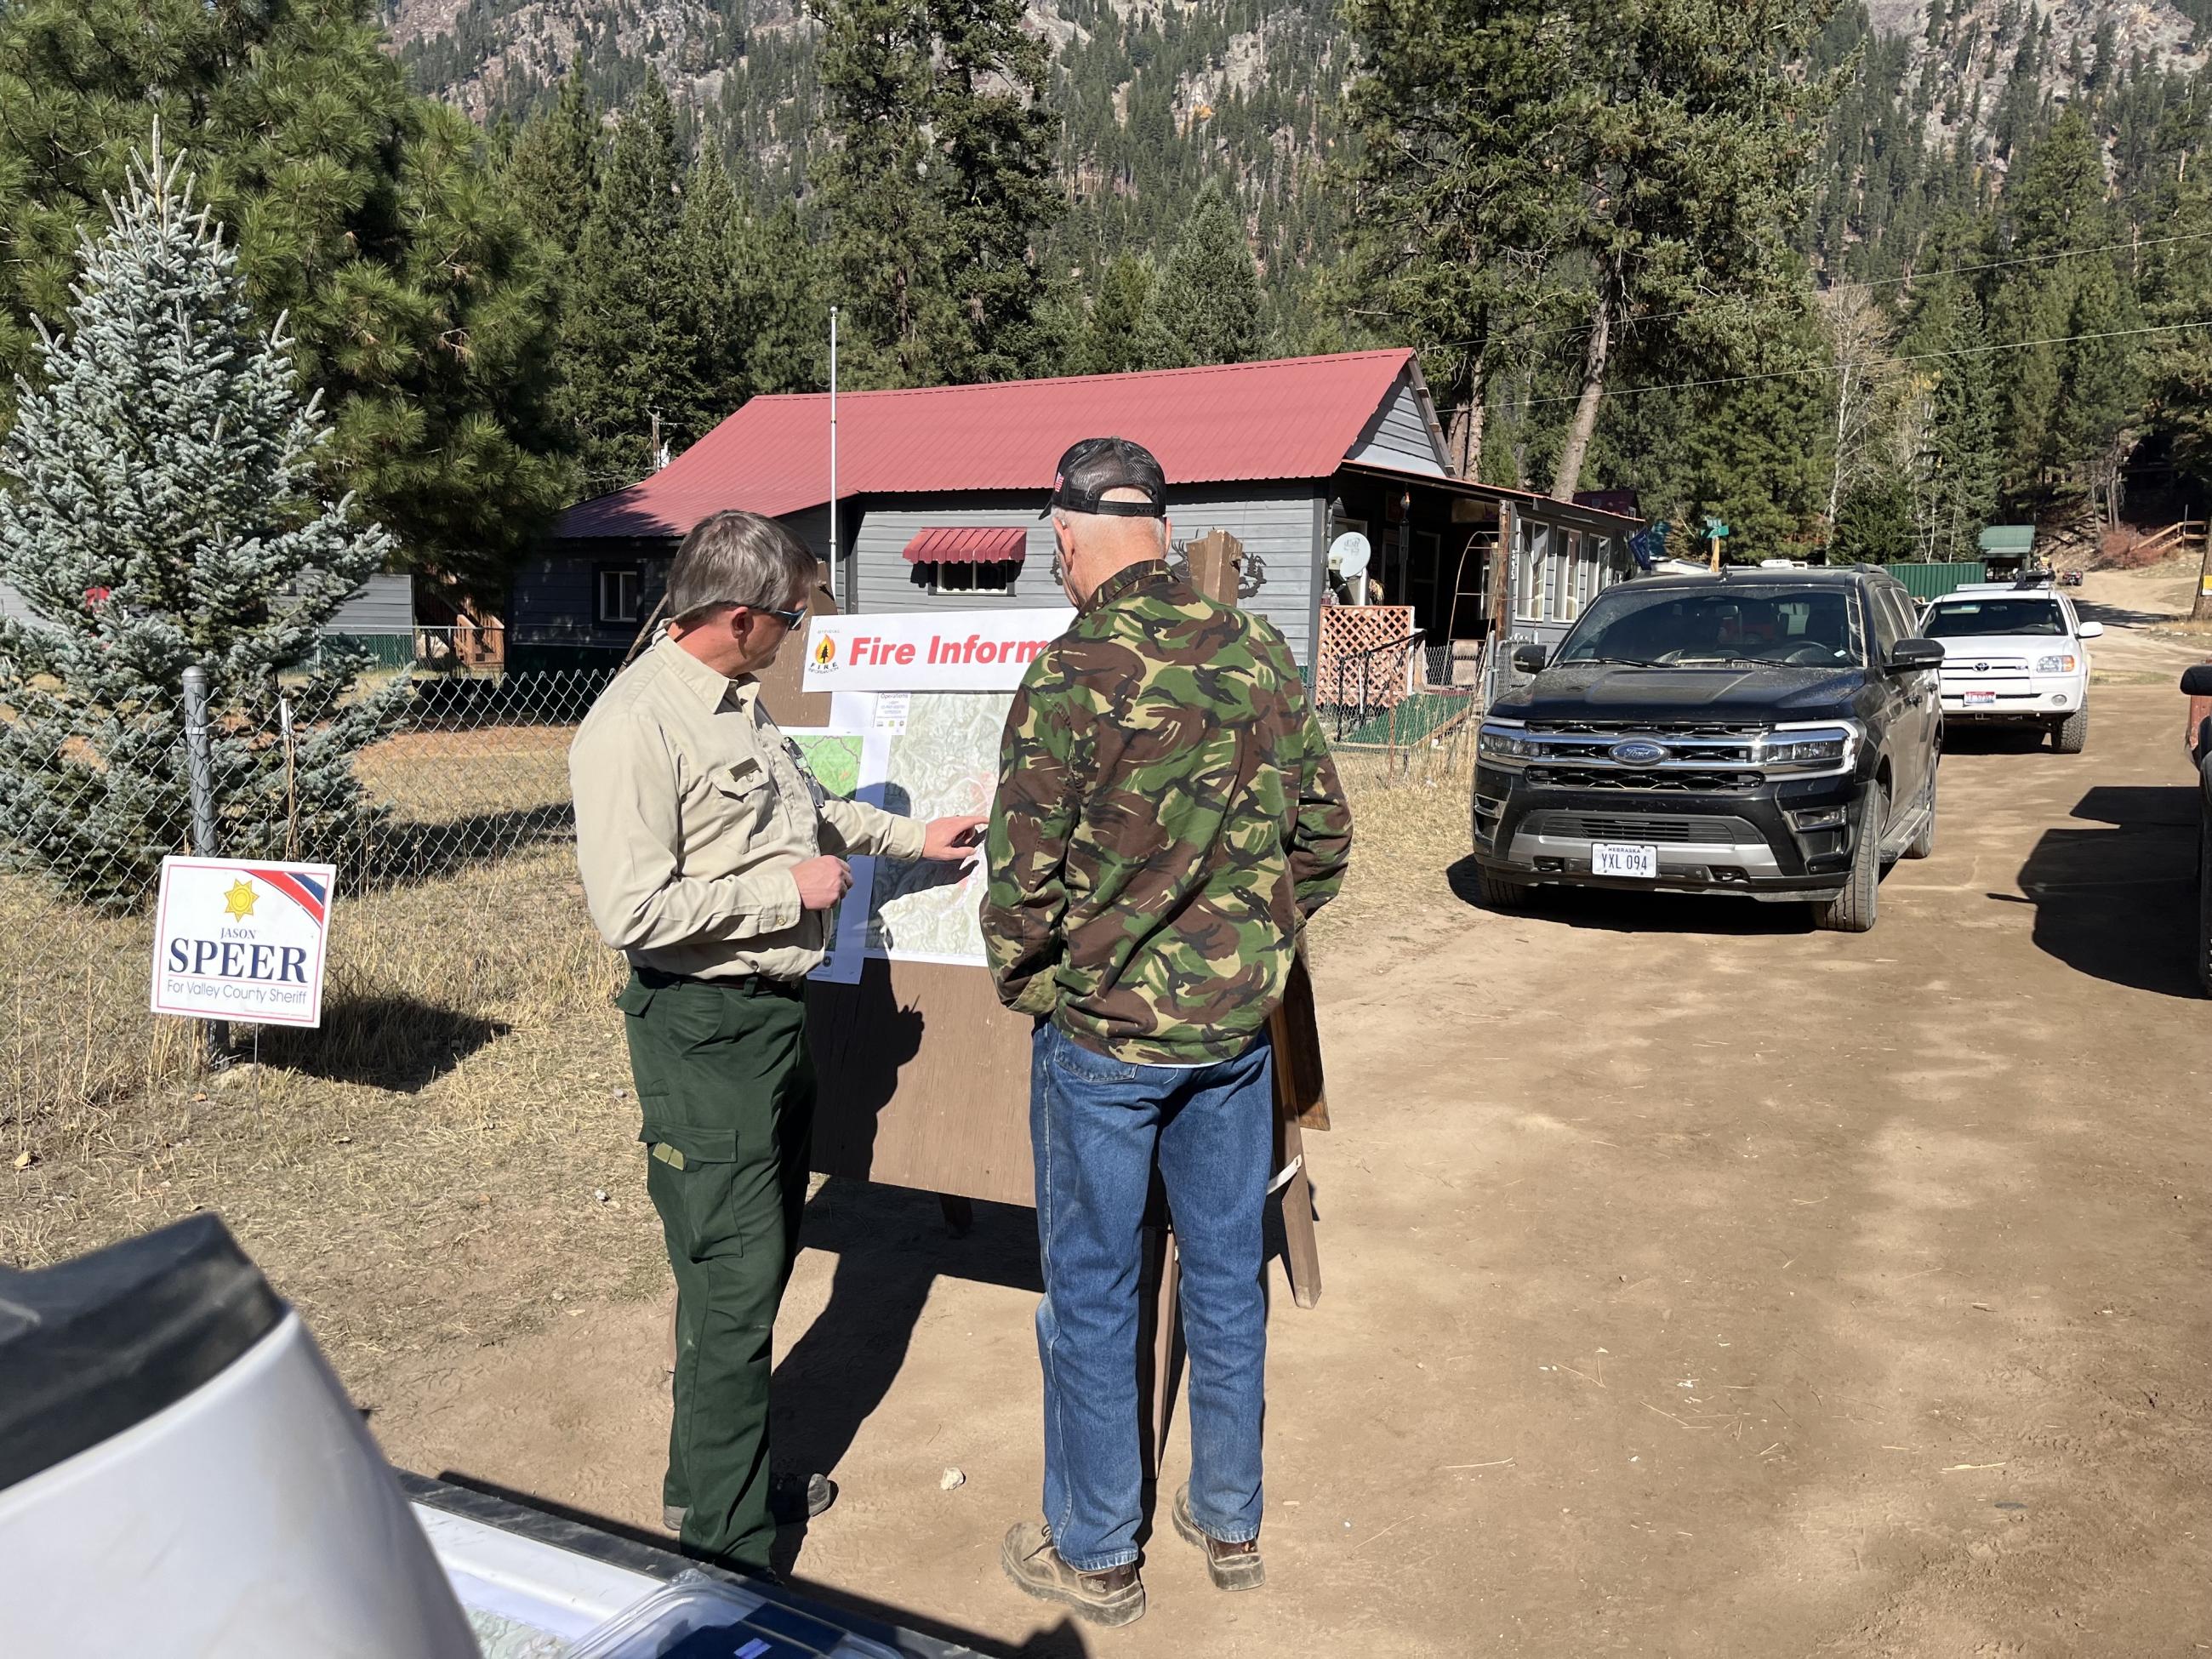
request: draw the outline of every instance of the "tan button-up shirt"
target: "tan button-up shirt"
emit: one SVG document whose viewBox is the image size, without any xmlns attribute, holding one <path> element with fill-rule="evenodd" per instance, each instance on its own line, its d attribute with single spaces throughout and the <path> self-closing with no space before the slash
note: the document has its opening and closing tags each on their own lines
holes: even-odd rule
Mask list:
<svg viewBox="0 0 2212 1659">
<path fill-rule="evenodd" d="M 637 966 L 698 978 L 802 978 L 823 962 L 826 915 L 802 908 L 792 867 L 822 853 L 918 859 L 924 845 L 924 823 L 865 805 L 823 796 L 759 702 L 757 681 L 726 678 L 665 637 L 617 677 L 590 710 L 568 751 L 580 868 L 590 914 L 602 937 Z"/>
</svg>

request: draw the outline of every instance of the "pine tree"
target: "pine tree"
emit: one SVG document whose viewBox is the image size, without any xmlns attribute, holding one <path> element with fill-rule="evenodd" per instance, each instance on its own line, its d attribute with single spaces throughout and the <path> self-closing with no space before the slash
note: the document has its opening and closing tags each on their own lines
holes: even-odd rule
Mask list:
<svg viewBox="0 0 2212 1659">
<path fill-rule="evenodd" d="M 325 489 L 351 489 L 398 537 L 404 558 L 494 590 L 566 491 L 546 418 L 553 298 L 531 229 L 486 175 L 480 134 L 457 112 L 410 94 L 359 0 L 272 0 L 245 7 L 189 0 L 18 0 L 0 13 L 0 403 L 12 399 L 15 374 L 35 378 L 43 362 L 29 319 L 65 309 L 77 230 L 105 223 L 104 198 L 125 189 L 127 158 L 154 120 L 194 154 L 210 210 L 233 230 L 249 301 L 264 328 L 286 314 L 301 374 L 325 399 L 332 432 L 316 463 Z"/>
<path fill-rule="evenodd" d="M 2051 460 L 2092 500 L 2107 521 L 2117 523 L 2118 475 L 2135 441 L 2142 406 L 2142 392 L 2130 330 L 2138 325 L 2132 298 L 2110 262 L 2093 258 L 2076 261 L 2072 305 L 2064 331 L 2069 341 L 2062 351 L 2060 377 L 2065 391 L 2051 420 Z"/>
<path fill-rule="evenodd" d="M 2200 161 L 2172 182 L 2167 234 L 2177 239 L 2152 250 L 2153 261 L 2146 287 L 2148 322 L 2162 331 L 2146 337 L 2151 419 L 2170 442 L 2177 465 L 2197 481 L 2199 490 L 2212 486 L 2212 330 L 2203 326 L 2205 295 L 2212 294 L 2212 172 Z"/>
<path fill-rule="evenodd" d="M 1902 343 L 1915 375 L 1908 416 L 1915 518 L 1923 556 L 1940 561 L 1971 558 L 1979 533 L 1996 507 L 1999 461 L 1985 342 L 1974 297 L 1954 277 L 1938 277 L 1919 297 Z"/>
<path fill-rule="evenodd" d="M 1818 131 L 1814 118 L 1835 93 L 1836 77 L 1808 78 L 1792 69 L 1826 10 L 1816 0 L 1744 0 L 1730 6 L 1622 4 L 1620 0 L 1580 0 L 1539 35 L 1541 51 L 1560 55 L 1562 95 L 1546 158 L 1579 188 L 1552 245 L 1580 263 L 1585 325 L 1578 394 L 1555 468 L 1551 494 L 1564 500 L 1580 487 L 1583 464 L 1609 377 L 1619 369 L 1708 376 L 1747 360 L 1759 347 L 1766 304 L 1791 283 L 1787 237 L 1809 199 L 1804 165 Z"/>
<path fill-rule="evenodd" d="M 928 22 L 938 48 L 929 122 L 944 164 L 936 170 L 950 243 L 945 264 L 947 284 L 966 319 L 968 339 L 963 362 L 947 367 L 952 378 L 969 381 L 1018 378 L 1039 369 L 1044 357 L 1037 314 L 1047 289 L 1037 245 L 1061 205 L 1051 166 L 1060 122 L 1042 100 L 1050 58 L 1044 44 L 1023 28 L 1024 0 L 928 0 Z"/>
<path fill-rule="evenodd" d="M 157 132 L 151 162 L 137 169 L 104 236 L 82 244 L 68 337 L 41 331 L 41 387 L 23 392 L 0 462 L 0 576 L 23 595 L 38 620 L 0 629 L 0 697 L 13 716 L 0 726 L 0 842 L 14 858 L 106 908 L 129 908 L 147 893 L 161 855 L 178 850 L 188 787 L 181 740 L 180 676 L 192 664 L 209 672 L 222 852 L 343 860 L 371 820 L 352 770 L 356 754 L 380 730 L 405 682 L 382 694 L 361 695 L 362 654 L 323 647 L 320 628 L 393 548 L 390 536 L 355 523 L 350 501 L 313 499 L 313 456 L 329 434 L 313 401 L 300 404 L 289 339 L 278 330 L 256 336 L 238 259 L 206 213 L 192 213 L 181 159 L 164 161 Z M 289 719 L 291 744 L 274 740 Z"/>
<path fill-rule="evenodd" d="M 746 279 L 753 296 L 754 331 L 747 352 L 747 380 L 753 392 L 766 393 L 820 390 L 828 384 L 828 300 L 821 251 L 806 238 L 797 209 L 787 202 L 765 220 L 756 222 L 756 232 L 744 252 Z"/>
<path fill-rule="evenodd" d="M 702 337 L 696 270 L 684 240 L 684 193 L 686 169 L 665 86 L 654 74 L 623 112 L 573 264 L 563 326 L 564 380 L 558 405 L 569 423 L 590 493 L 622 489 L 660 464 L 653 439 L 672 451 L 696 441 L 729 410 L 713 407 L 708 343 Z"/>
<path fill-rule="evenodd" d="M 1263 341 L 1261 289 L 1241 217 L 1218 182 L 1211 180 L 1201 189 L 1158 282 L 1142 341 L 1145 365 L 1155 368 L 1234 363 L 1252 360 Z"/>
<path fill-rule="evenodd" d="M 1156 278 L 1149 260 L 1127 252 L 1110 260 L 1099 277 L 1098 289 L 1079 342 L 1075 372 L 1085 374 L 1123 373 L 1142 368 L 1144 343 L 1152 315 Z"/>
<path fill-rule="evenodd" d="M 2011 262 L 2000 268 L 1987 307 L 1991 342 L 2004 345 L 1992 372 L 2002 437 L 2002 483 L 2006 495 L 2025 501 L 2042 489 L 2049 474 L 2066 465 L 2058 424 L 2069 398 L 2065 345 L 2078 288 L 2093 275 L 2094 260 L 2066 257 L 2116 240 L 2100 147 L 2084 111 L 2071 106 L 2025 156 L 1994 228 L 1990 258 Z"/>
<path fill-rule="evenodd" d="M 1049 60 L 1043 44 L 1024 30 L 1019 0 L 809 0 L 825 26 L 818 71 L 836 146 L 816 164 L 821 210 L 852 351 L 848 383 L 862 386 L 920 386 L 1011 377 L 1035 372 L 1045 355 L 1038 316 L 1047 288 L 1037 250 L 1060 205 L 1051 169 L 1058 120 L 1042 103 Z"/>
<path fill-rule="evenodd" d="M 1425 0 L 1355 0 L 1347 15 L 1362 46 L 1361 74 L 1349 96 L 1360 143 L 1348 170 L 1354 209 L 1339 310 L 1367 312 L 1395 341 L 1419 349 L 1427 380 L 1449 420 L 1454 470 L 1471 477 L 1480 470 L 1489 376 L 1511 343 L 1516 324 L 1540 317 L 1544 285 L 1532 279 L 1519 251 L 1539 244 L 1559 212 L 1560 173 L 1548 164 L 1541 140 L 1566 90 L 1565 59 L 1540 48 L 1541 20 L 1532 9 L 1504 0 L 1446 7 Z"/>
<path fill-rule="evenodd" d="M 563 79 L 557 100 L 520 126 L 501 171 L 503 182 L 518 209 L 559 258 L 572 257 L 595 196 L 604 143 L 599 109 L 582 74 L 573 71 Z"/>
<path fill-rule="evenodd" d="M 835 146 L 817 162 L 816 182 L 848 349 L 841 362 L 842 379 L 856 388 L 943 384 L 948 363 L 963 355 L 967 341 L 966 321 L 951 289 L 946 266 L 949 246 L 943 198 L 930 174 L 940 162 L 924 128 L 933 84 L 931 45 L 923 0 L 810 0 L 825 27 L 817 63 Z"/>
</svg>

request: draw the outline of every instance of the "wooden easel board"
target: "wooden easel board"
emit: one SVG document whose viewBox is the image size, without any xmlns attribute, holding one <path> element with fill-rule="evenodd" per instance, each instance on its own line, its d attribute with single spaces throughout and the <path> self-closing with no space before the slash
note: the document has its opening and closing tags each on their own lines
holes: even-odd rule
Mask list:
<svg viewBox="0 0 2212 1659">
<path fill-rule="evenodd" d="M 806 1011 L 819 1085 L 812 1163 L 816 1172 L 1020 1206 L 1035 1202 L 1029 1123 L 1031 1019 L 1003 1008 L 988 973 L 975 967 L 869 959 L 858 985 L 809 984 Z"/>
</svg>

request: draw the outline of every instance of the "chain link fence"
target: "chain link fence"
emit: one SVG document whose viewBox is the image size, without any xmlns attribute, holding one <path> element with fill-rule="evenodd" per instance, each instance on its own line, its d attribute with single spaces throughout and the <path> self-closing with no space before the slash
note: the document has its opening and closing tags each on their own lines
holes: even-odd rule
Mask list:
<svg viewBox="0 0 2212 1659">
<path fill-rule="evenodd" d="M 574 871 L 567 748 L 610 672 L 457 674 L 401 670 L 319 708 L 297 686 L 208 717 L 211 823 L 194 825 L 191 746 L 175 726 L 120 768 L 73 736 L 33 768 L 42 804 L 13 814 L 0 841 L 0 925 L 10 944 L 0 993 L 9 1025 L 0 1054 L 10 1155 L 158 1085 L 187 1079 L 210 1059 L 194 1026 L 149 1011 L 149 982 L 161 859 L 185 853 L 336 863 L 339 868 L 321 1030 L 236 1027 L 235 1057 L 295 1063 L 317 1074 L 398 1087 L 519 1006 L 552 1014 L 611 996 L 620 967 L 589 927 Z M 1356 793 L 1455 778 L 1471 760 L 1475 689 L 1451 683 L 1454 663 L 1414 645 L 1389 668 L 1399 694 L 1363 702 L 1349 682 L 1314 689 L 1346 785 Z M 319 749 L 346 720 L 374 722 L 374 741 L 340 755 Z M 0 737 L 21 735 L 0 710 Z"/>
<path fill-rule="evenodd" d="M 245 1044 L 316 1045 L 315 1067 L 327 1074 L 404 1078 L 410 1065 L 391 1048 L 435 1044 L 437 1022 L 483 1001 L 486 989 L 527 981 L 554 999 L 605 994 L 615 967 L 584 920 L 575 875 L 566 751 L 577 724 L 610 676 L 582 672 L 489 677 L 389 676 L 321 708 L 299 688 L 276 688 L 269 706 L 214 710 L 202 763 L 213 787 L 206 822 L 193 823 L 192 742 L 184 734 L 130 757 L 131 776 L 80 738 L 68 739 L 29 773 L 43 798 L 37 813 L 15 812 L 0 855 L 0 923 L 11 944 L 0 989 L 11 1027 L 1 1059 L 16 1156 L 41 1120 L 69 1118 L 189 1073 L 205 1060 L 191 1025 L 149 1012 L 149 980 L 161 859 L 184 853 L 333 862 L 340 867 L 323 1031 L 240 1030 Z M 345 720 L 373 719 L 375 740 L 343 757 L 341 777 L 318 745 Z"/>
</svg>

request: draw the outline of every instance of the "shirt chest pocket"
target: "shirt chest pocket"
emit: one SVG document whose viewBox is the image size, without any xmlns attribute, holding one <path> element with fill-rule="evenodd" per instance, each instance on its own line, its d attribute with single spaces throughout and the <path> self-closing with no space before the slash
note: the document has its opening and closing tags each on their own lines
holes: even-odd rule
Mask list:
<svg viewBox="0 0 2212 1659">
<path fill-rule="evenodd" d="M 718 824 L 752 836 L 766 830 L 775 823 L 780 797 L 770 773 L 757 759 L 747 756 L 733 763 L 715 766 L 708 772 L 705 778 L 708 811 Z"/>
</svg>

